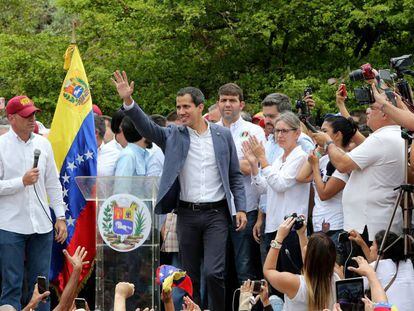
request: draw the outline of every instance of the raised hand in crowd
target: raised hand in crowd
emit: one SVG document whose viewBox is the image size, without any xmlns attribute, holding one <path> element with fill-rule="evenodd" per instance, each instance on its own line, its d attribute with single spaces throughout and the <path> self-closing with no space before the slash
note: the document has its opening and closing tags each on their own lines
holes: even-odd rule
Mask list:
<svg viewBox="0 0 414 311">
<path fill-rule="evenodd" d="M 386 94 L 379 92 L 374 84 L 371 85 L 375 101 L 370 107 L 373 109 L 377 109 L 388 115 L 392 119 L 399 125 L 406 128 L 410 130 L 414 130 L 414 114 L 408 110 L 403 102 L 402 98 L 397 94 L 395 94 L 396 98 L 397 107 L 393 105 L 391 101 L 387 98 Z"/>
<path fill-rule="evenodd" d="M 88 264 L 90 261 L 84 261 L 87 255 L 87 251 L 86 251 L 85 247 L 78 246 L 73 255 L 71 257 L 66 250 L 63 250 L 66 260 L 70 262 L 73 268 L 72 274 L 71 274 L 68 282 L 62 294 L 60 301 L 58 305 L 53 311 L 65 311 L 70 310 L 76 297 L 76 293 L 78 288 L 79 278 L 81 274 L 84 265 Z"/>
<path fill-rule="evenodd" d="M 368 262 L 361 256 L 351 258 L 358 263 L 358 268 L 354 267 L 348 267 L 348 270 L 358 273 L 359 275 L 367 277 L 371 289 L 371 293 L 372 301 L 376 303 L 379 302 L 388 302 L 387 297 L 385 292 L 372 266 L 368 264 Z"/>
<path fill-rule="evenodd" d="M 126 282 L 120 282 L 116 285 L 115 289 L 114 310 L 115 311 L 125 311 L 126 309 L 126 299 L 132 296 L 134 293 L 135 287 L 134 289 L 134 284 Z"/>
<path fill-rule="evenodd" d="M 201 308 L 195 303 L 187 296 L 184 296 L 183 298 L 184 302 L 183 306 L 182 306 L 184 311 L 201 311 Z"/>
<path fill-rule="evenodd" d="M 134 81 L 128 82 L 128 80 L 127 75 L 125 71 L 122 71 L 122 74 L 118 69 L 114 74 L 114 78 L 111 78 L 111 80 L 115 86 L 121 99 L 123 100 L 126 105 L 131 105 L 133 101 L 132 96 L 134 89 Z"/>
<path fill-rule="evenodd" d="M 369 262 L 375 261 L 376 257 L 372 258 L 371 255 L 370 249 L 363 239 L 361 235 L 355 230 L 350 230 L 349 233 L 349 240 L 353 241 L 359 246 L 360 246 L 364 254 L 368 261 Z"/>
<path fill-rule="evenodd" d="M 263 280 L 263 284 L 259 293 L 260 299 L 262 303 L 263 307 L 267 307 L 268 306 L 272 304 L 270 304 L 269 295 L 269 291 L 268 282 L 265 280 Z"/>
<path fill-rule="evenodd" d="M 167 292 L 163 290 L 161 294 L 161 300 L 164 304 L 165 311 L 174 311 L 174 305 L 172 297 L 172 290 L 171 290 Z"/>
<path fill-rule="evenodd" d="M 239 311 L 247 311 L 251 310 L 250 301 L 250 300 L 252 296 L 253 289 L 253 285 L 254 283 L 249 280 L 245 280 L 240 288 L 239 307 Z"/>
<path fill-rule="evenodd" d="M 25 308 L 22 309 L 22 311 L 26 311 L 35 310 L 40 302 L 42 301 L 44 302 L 46 298 L 50 295 L 50 291 L 45 291 L 44 293 L 40 294 L 38 290 L 38 286 L 36 282 L 32 296 L 30 301 Z"/>
<path fill-rule="evenodd" d="M 313 109 L 316 105 L 314 99 L 313 100 L 312 94 L 308 95 L 307 95 L 303 97 L 303 99 L 306 103 L 306 104 L 310 110 Z"/>
</svg>

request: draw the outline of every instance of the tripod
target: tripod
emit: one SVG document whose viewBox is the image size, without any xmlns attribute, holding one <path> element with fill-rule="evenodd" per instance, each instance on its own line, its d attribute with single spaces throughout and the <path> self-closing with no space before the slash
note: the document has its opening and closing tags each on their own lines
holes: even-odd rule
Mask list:
<svg viewBox="0 0 414 311">
<path fill-rule="evenodd" d="M 412 244 L 414 240 L 413 236 L 411 234 L 412 222 L 412 213 L 414 206 L 414 185 L 408 183 L 407 159 L 408 157 L 408 140 L 413 138 L 409 133 L 403 130 L 401 135 L 404 140 L 405 144 L 404 173 L 406 182 L 393 190 L 399 190 L 399 194 L 395 203 L 393 212 L 389 223 L 378 251 L 377 258 L 375 264 L 375 271 L 376 271 L 381 257 L 384 253 L 400 240 L 403 239 L 404 243 L 404 257 L 407 258 L 413 254 L 412 249 Z M 390 231 L 396 212 L 402 202 L 403 230 L 400 236 L 384 249 L 385 245 L 386 239 Z M 414 153 L 414 150 L 410 151 Z"/>
</svg>

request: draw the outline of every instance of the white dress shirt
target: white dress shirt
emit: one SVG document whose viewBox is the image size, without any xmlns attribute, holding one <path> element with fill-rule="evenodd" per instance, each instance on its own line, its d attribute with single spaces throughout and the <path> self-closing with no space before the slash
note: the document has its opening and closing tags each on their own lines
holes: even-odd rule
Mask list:
<svg viewBox="0 0 414 311">
<path fill-rule="evenodd" d="M 404 146 L 404 141 L 401 137 L 401 127 L 394 125 L 392 126 L 385 126 L 377 130 L 373 133 L 361 144 L 348 153 L 348 156 L 358 165 L 359 169 L 353 170 L 343 192 L 342 200 L 344 216 L 344 230 L 354 229 L 361 233 L 363 232 L 365 225 L 367 225 L 370 241 L 374 240 L 375 235 L 377 232 L 386 228 L 391 218 L 398 192 L 393 190 L 404 182 L 404 166 L 406 162 L 404 160 L 405 151 Z M 391 229 L 394 233 L 401 233 L 402 227 L 402 209 L 398 207 Z"/>
<path fill-rule="evenodd" d="M 56 217 L 65 217 L 65 211 L 62 193 L 62 188 L 60 183 L 51 145 L 47 139 L 39 135 L 33 134 L 27 142 L 22 141 L 10 127 L 10 131 L 0 137 L 0 229 L 16 233 L 23 234 L 46 233 L 52 230 L 52 224 L 48 217 L 51 217 L 49 206 L 54 210 Z M 23 175 L 34 166 L 34 149 L 39 149 L 41 152 L 39 159 L 38 166 L 40 173 L 39 179 L 35 185 L 39 199 L 37 198 L 33 185 L 25 187 L 23 183 Z"/>
<path fill-rule="evenodd" d="M 122 150 L 122 146 L 114 139 L 109 142 L 105 144 L 103 142 L 98 149 L 97 166 L 97 176 L 115 176 L 115 168 L 119 155 Z"/>
<path fill-rule="evenodd" d="M 262 173 L 252 177 L 252 183 L 261 194 L 267 192 L 267 199 L 266 216 L 265 233 L 276 232 L 280 224 L 284 221 L 284 217 L 293 214 L 291 213 L 304 214 L 307 218 L 308 210 L 308 205 L 310 188 L 309 184 L 297 183 L 296 176 L 303 163 L 307 159 L 307 155 L 302 149 L 300 145 L 293 149 L 284 162 L 282 160 L 283 154 L 276 158 L 273 164 L 264 168 L 261 172 Z"/>
<path fill-rule="evenodd" d="M 236 148 L 239 161 L 245 158 L 242 149 L 242 143 L 247 140 L 248 140 L 249 136 L 254 136 L 264 145 L 266 141 L 264 130 L 259 126 L 247 121 L 240 117 L 238 120 L 230 125 L 230 129 Z M 260 195 L 256 189 L 256 188 L 251 185 L 251 178 L 250 174 L 243 176 L 243 180 L 246 194 L 246 212 L 249 212 L 258 209 Z M 223 126 L 222 120 L 216 124 Z"/>
<path fill-rule="evenodd" d="M 209 124 L 207 129 L 204 133 L 199 134 L 194 130 L 188 127 L 190 139 L 190 144 L 188 154 L 183 167 L 179 175 L 179 180 L 181 192 L 180 197 L 181 200 L 194 203 L 213 202 L 219 201 L 225 198 L 225 193 L 215 155 L 211 132 Z"/>
</svg>

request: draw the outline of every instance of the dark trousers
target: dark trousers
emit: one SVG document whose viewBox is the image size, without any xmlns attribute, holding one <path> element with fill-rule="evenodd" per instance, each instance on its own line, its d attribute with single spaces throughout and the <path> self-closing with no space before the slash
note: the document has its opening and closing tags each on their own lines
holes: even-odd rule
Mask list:
<svg viewBox="0 0 414 311">
<path fill-rule="evenodd" d="M 26 263 L 27 279 L 29 288 L 28 296 L 25 303 L 30 299 L 38 276 L 45 276 L 48 281 L 48 278 L 50 266 L 53 235 L 52 231 L 45 234 L 36 234 L 26 235 L 0 230 L 0 257 L 2 280 L 2 292 L 0 300 L 0 305 L 6 304 L 10 304 L 17 310 L 21 310 L 21 306 L 22 290 L 25 267 L 24 261 L 26 258 Z M 40 303 L 37 310 L 50 310 L 49 300 L 46 304 Z"/>
<path fill-rule="evenodd" d="M 213 311 L 218 311 L 225 310 L 225 284 L 224 279 L 226 256 L 226 246 L 228 235 L 228 212 L 227 207 L 220 206 L 216 209 L 201 210 L 195 211 L 184 208 L 178 208 L 177 229 L 182 269 L 187 272 L 192 280 L 194 292 L 193 297 L 196 303 L 200 304 L 200 269 L 202 257 L 204 261 L 204 274 L 206 281 L 208 296 L 208 301 L 209 309 Z"/>
<path fill-rule="evenodd" d="M 256 222 L 258 212 L 255 210 L 247 213 L 247 224 L 245 229 L 241 231 L 236 231 L 236 227 L 232 224 L 230 227 L 230 235 L 234 253 L 234 262 L 240 287 L 246 279 L 255 280 L 259 278 L 261 269 L 257 269 L 260 264 L 259 246 L 253 237 L 253 228 Z"/>
</svg>

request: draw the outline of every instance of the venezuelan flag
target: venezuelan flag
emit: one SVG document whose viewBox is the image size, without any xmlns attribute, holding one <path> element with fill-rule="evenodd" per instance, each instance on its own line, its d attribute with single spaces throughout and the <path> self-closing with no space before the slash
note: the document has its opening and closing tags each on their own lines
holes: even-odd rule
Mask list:
<svg viewBox="0 0 414 311">
<path fill-rule="evenodd" d="M 62 292 L 68 281 L 72 268 L 71 264 L 65 261 L 62 251 L 65 247 L 69 254 L 73 254 L 78 245 L 86 248 L 88 252 L 86 260 L 90 262 L 82 272 L 80 281 L 85 282 L 91 271 L 96 252 L 96 228 L 95 203 L 85 201 L 75 182 L 75 176 L 96 176 L 97 164 L 96 160 L 97 152 L 91 94 L 88 82 L 79 51 L 76 45 L 72 44 L 68 48 L 65 54 L 64 69 L 68 71 L 64 80 L 52 122 L 49 138 L 52 145 L 57 167 L 60 172 L 60 180 L 62 185 L 64 200 L 66 207 L 66 214 L 68 233 L 68 237 L 65 245 L 54 243 L 53 247 L 52 256 L 50 279 L 60 293 Z"/>
</svg>

